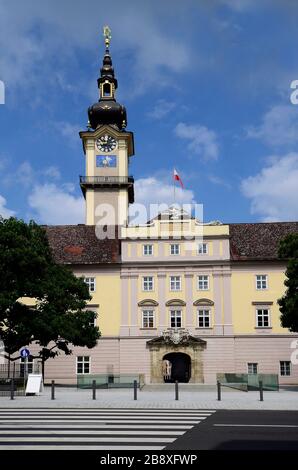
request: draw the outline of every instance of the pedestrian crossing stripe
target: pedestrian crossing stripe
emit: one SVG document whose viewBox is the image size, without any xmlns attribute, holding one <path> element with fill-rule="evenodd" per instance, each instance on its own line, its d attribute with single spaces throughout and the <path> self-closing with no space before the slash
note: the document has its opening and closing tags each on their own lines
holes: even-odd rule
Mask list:
<svg viewBox="0 0 298 470">
<path fill-rule="evenodd" d="M 111 410 L 103 409 L 38 409 L 0 409 L 0 450 L 52 450 L 56 449 L 69 450 L 161 450 L 214 413 L 214 410 L 132 409 L 115 409 Z"/>
</svg>

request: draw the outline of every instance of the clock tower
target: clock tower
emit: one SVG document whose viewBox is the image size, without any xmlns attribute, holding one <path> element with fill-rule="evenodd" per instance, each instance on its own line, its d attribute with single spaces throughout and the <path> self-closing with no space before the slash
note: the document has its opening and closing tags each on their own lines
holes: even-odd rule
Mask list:
<svg viewBox="0 0 298 470">
<path fill-rule="evenodd" d="M 105 53 L 98 80 L 99 100 L 88 109 L 88 131 L 80 132 L 86 161 L 85 170 L 85 176 L 80 176 L 80 185 L 86 201 L 86 225 L 127 225 L 128 219 L 128 205 L 134 202 L 134 179 L 129 174 L 130 157 L 134 155 L 134 144 L 133 133 L 126 130 L 127 118 L 125 107 L 116 101 L 116 90 L 118 85 L 112 64 L 112 60 L 109 50 L 111 32 L 109 28 L 105 26 L 104 30 L 105 42 Z"/>
</svg>

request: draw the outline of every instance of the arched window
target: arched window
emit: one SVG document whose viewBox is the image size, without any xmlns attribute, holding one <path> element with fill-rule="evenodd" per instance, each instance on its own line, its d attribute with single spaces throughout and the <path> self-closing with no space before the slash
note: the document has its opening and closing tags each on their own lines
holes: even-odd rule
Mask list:
<svg viewBox="0 0 298 470">
<path fill-rule="evenodd" d="M 103 96 L 106 97 L 110 97 L 111 95 L 111 84 L 109 83 L 104 83 L 103 86 Z"/>
<path fill-rule="evenodd" d="M 141 328 L 146 329 L 152 329 L 156 327 L 155 308 L 156 307 L 158 306 L 158 302 L 152 299 L 144 299 L 138 303 L 138 306 L 141 307 Z"/>
<path fill-rule="evenodd" d="M 207 329 L 212 328 L 212 315 L 211 308 L 214 304 L 215 303 L 211 300 L 206 298 L 202 298 L 197 300 L 193 303 L 193 305 L 198 307 L 197 312 L 197 327 L 200 328 L 204 329 L 209 328 Z"/>
</svg>

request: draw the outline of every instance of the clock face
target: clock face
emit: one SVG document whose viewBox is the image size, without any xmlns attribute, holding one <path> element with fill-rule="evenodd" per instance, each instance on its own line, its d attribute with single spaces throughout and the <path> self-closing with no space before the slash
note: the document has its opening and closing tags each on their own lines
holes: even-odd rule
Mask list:
<svg viewBox="0 0 298 470">
<path fill-rule="evenodd" d="M 116 147 L 117 143 L 115 139 L 111 136 L 107 134 L 105 134 L 96 141 L 97 148 L 101 151 L 107 153 L 113 151 Z"/>
</svg>

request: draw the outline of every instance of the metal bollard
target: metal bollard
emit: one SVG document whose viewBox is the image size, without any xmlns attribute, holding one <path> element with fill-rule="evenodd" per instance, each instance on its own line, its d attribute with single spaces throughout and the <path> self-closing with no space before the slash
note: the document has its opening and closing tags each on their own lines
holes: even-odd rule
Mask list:
<svg viewBox="0 0 298 470">
<path fill-rule="evenodd" d="M 179 400 L 179 385 L 177 379 L 175 382 L 175 399 L 176 401 Z"/>
<path fill-rule="evenodd" d="M 260 397 L 260 401 L 263 401 L 263 381 L 259 381 L 259 385 Z"/>
<path fill-rule="evenodd" d="M 93 380 L 92 383 L 92 399 L 95 400 L 96 400 L 96 380 Z"/>
<path fill-rule="evenodd" d="M 55 400 L 55 382 L 56 381 L 52 380 L 51 385 L 51 400 Z"/>
<path fill-rule="evenodd" d="M 10 399 L 13 400 L 14 400 L 14 380 L 12 377 L 11 382 L 10 386 L 11 384 L 10 391 Z"/>
<path fill-rule="evenodd" d="M 134 380 L 134 400 L 137 400 L 137 380 Z"/>
<path fill-rule="evenodd" d="M 221 401 L 221 384 L 218 380 L 217 382 L 217 400 L 220 401 Z"/>
</svg>

